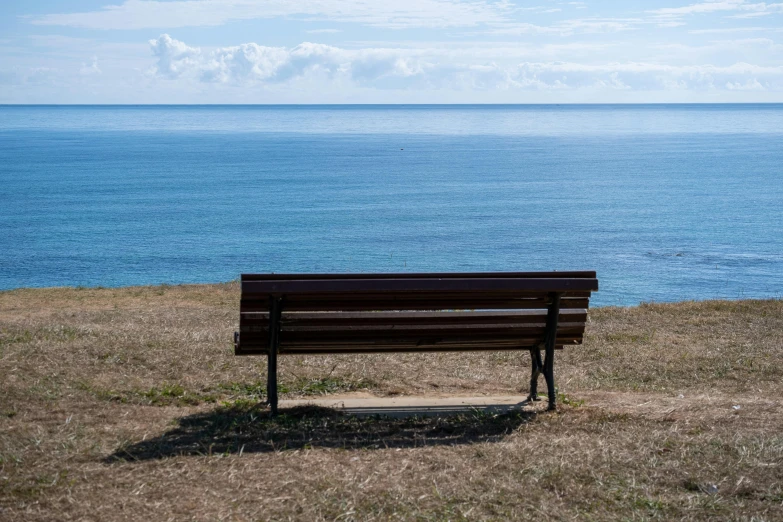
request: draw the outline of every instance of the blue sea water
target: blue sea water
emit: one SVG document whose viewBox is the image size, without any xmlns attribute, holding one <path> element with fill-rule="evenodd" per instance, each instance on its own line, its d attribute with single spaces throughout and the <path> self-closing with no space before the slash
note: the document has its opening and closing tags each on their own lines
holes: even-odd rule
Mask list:
<svg viewBox="0 0 783 522">
<path fill-rule="evenodd" d="M 0 106 L 0 289 L 69 285 L 104 286 L 227 281 L 244 272 L 360 272 L 597 270 L 601 286 L 594 303 L 626 305 L 647 301 L 783 296 L 783 105 L 609 105 L 605 106 Z"/>
</svg>

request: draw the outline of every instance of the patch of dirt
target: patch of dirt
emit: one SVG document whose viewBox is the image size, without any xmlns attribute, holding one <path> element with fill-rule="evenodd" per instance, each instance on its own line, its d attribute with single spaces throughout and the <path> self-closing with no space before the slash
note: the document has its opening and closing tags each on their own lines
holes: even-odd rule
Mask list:
<svg viewBox="0 0 783 522">
<path fill-rule="evenodd" d="M 692 393 L 675 395 L 659 393 L 600 391 L 587 391 L 574 394 L 577 399 L 583 399 L 586 406 L 598 408 L 613 413 L 623 413 L 655 419 L 667 419 L 699 422 L 741 418 L 756 421 L 776 422 L 783 425 L 783 401 L 779 399 L 771 399 L 767 396 L 744 394 L 740 395 Z"/>
</svg>

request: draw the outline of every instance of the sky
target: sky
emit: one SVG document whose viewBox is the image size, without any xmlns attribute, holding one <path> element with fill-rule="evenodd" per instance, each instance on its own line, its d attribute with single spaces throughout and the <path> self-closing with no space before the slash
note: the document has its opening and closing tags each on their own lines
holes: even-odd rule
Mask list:
<svg viewBox="0 0 783 522">
<path fill-rule="evenodd" d="M 754 0 L 654 1 L 373 0 L 3 0 L 0 4 L 0 103 L 104 104 L 181 103 L 653 103 L 722 102 L 783 102 L 783 2 L 762 3 Z"/>
</svg>

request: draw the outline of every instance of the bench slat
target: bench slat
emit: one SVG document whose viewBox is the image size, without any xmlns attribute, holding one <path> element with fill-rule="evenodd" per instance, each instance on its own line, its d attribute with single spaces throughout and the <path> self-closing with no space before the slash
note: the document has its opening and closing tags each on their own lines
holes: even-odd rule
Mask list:
<svg viewBox="0 0 783 522">
<path fill-rule="evenodd" d="M 295 351 L 283 352 L 292 355 L 306 355 L 333 354 L 370 354 L 393 353 L 434 353 L 457 352 L 507 351 L 513 351 L 528 350 L 532 347 L 526 346 L 510 346 L 504 347 L 482 348 L 474 346 L 459 347 L 444 349 L 436 347 L 428 347 L 424 348 L 414 347 L 392 347 L 368 349 L 351 349 L 331 348 L 327 351 L 312 350 L 304 349 Z M 554 347 L 559 350 L 563 348 L 561 345 Z M 265 354 L 267 352 L 259 352 L 257 355 Z"/>
<path fill-rule="evenodd" d="M 412 351 L 419 349 L 436 348 L 440 351 L 448 351 L 453 350 L 458 351 L 467 347 L 472 347 L 478 350 L 490 351 L 501 348 L 516 347 L 530 348 L 539 345 L 541 340 L 538 336 L 534 338 L 524 338 L 485 340 L 469 338 L 437 339 L 416 341 L 393 339 L 378 339 L 374 341 L 361 341 L 357 340 L 350 343 L 325 341 L 317 343 L 298 342 L 281 345 L 281 353 L 290 353 L 300 350 L 326 351 L 336 348 L 349 352 L 354 349 L 362 349 L 366 350 L 391 348 L 392 347 L 407 347 Z M 576 341 L 576 337 L 567 337 L 559 341 L 559 344 L 571 344 Z"/>
<path fill-rule="evenodd" d="M 419 299 L 409 297 L 390 298 L 385 296 L 374 299 L 362 299 L 350 295 L 342 296 L 286 298 L 284 307 L 288 311 L 361 311 L 370 309 L 376 311 L 415 310 L 488 310 L 515 309 L 547 309 L 548 298 L 523 298 L 464 296 L 449 298 L 424 297 Z M 269 302 L 268 297 L 263 299 L 242 299 L 240 306 L 240 312 L 268 311 Z M 560 309 L 588 309 L 590 299 L 581 297 L 577 298 L 563 297 L 560 305 Z"/>
<path fill-rule="evenodd" d="M 430 292 L 494 292 L 511 294 L 522 292 L 547 292 L 594 291 L 598 289 L 598 280 L 591 278 L 515 278 L 510 277 L 500 278 L 422 278 L 386 279 L 335 279 L 242 281 L 242 293 L 251 298 L 253 294 L 268 295 L 291 295 L 307 293 L 334 292 L 352 292 L 369 294 L 394 292 L 407 293 Z"/>
<path fill-rule="evenodd" d="M 386 312 L 283 312 L 281 320 L 282 325 L 299 325 L 303 326 L 353 324 L 429 324 L 433 325 L 448 324 L 487 324 L 524 323 L 545 322 L 547 314 L 546 310 L 513 310 L 507 311 L 447 312 L 443 311 L 435 312 L 426 311 Z M 586 309 L 561 310 L 558 316 L 558 322 L 584 322 L 588 319 Z M 267 325 L 269 312 L 246 312 L 241 314 L 241 324 L 246 325 Z"/>
<path fill-rule="evenodd" d="M 441 329 L 427 328 L 423 326 L 417 327 L 387 329 L 375 328 L 369 329 L 333 330 L 285 331 L 281 332 L 281 346 L 303 342 L 307 343 L 322 342 L 348 343 L 353 341 L 366 342 L 381 339 L 394 339 L 419 343 L 431 339 L 468 338 L 485 341 L 504 340 L 512 341 L 524 338 L 542 340 L 546 329 L 537 325 L 533 328 L 519 328 L 511 327 L 503 329 L 493 328 L 478 328 L 472 327 Z M 558 329 L 558 339 L 576 338 L 582 336 L 584 332 L 584 325 Z M 243 345 L 246 342 L 252 343 L 256 336 L 258 344 L 266 344 L 264 332 L 254 332 L 241 332 Z"/>
<path fill-rule="evenodd" d="M 378 342 L 374 344 L 365 343 L 345 344 L 298 344 L 285 346 L 281 345 L 280 354 L 364 354 L 398 352 L 415 353 L 440 352 L 483 351 L 497 351 L 528 350 L 539 346 L 541 339 L 521 339 L 514 342 L 473 342 L 469 341 L 429 344 L 421 344 L 406 342 Z M 266 346 L 243 346 L 241 350 L 235 355 L 262 355 L 267 353 Z M 561 350 L 564 344 L 571 345 L 581 345 L 581 339 L 559 339 L 556 348 Z"/>
<path fill-rule="evenodd" d="M 374 344 L 387 341 L 420 344 L 436 341 L 447 343 L 465 339 L 484 343 L 499 342 L 519 343 L 522 339 L 542 341 L 545 333 L 545 324 L 528 324 L 526 325 L 453 325 L 446 327 L 433 327 L 425 325 L 409 325 L 393 327 L 363 326 L 341 327 L 294 327 L 282 330 L 280 336 L 281 350 L 296 344 Z M 244 327 L 240 333 L 242 346 L 268 346 L 268 331 L 264 328 Z M 557 329 L 558 341 L 570 343 L 574 339 L 581 339 L 585 329 L 584 323 L 567 323 Z"/>
<path fill-rule="evenodd" d="M 446 332 L 466 330 L 506 332 L 510 330 L 529 331 L 536 331 L 545 327 L 545 322 L 508 323 L 480 323 L 466 322 L 461 324 L 455 323 L 431 324 L 402 324 L 398 323 L 354 324 L 347 323 L 343 324 L 322 325 L 281 325 L 281 332 L 292 335 L 307 335 L 308 333 L 328 335 L 344 332 L 344 335 L 351 336 L 363 331 L 372 332 L 398 332 L 441 331 Z M 242 325 L 241 333 L 262 333 L 268 330 L 267 326 L 260 323 Z M 559 323 L 558 332 L 562 328 L 584 328 L 585 322 L 576 322 L 572 323 Z"/>
<path fill-rule="evenodd" d="M 550 292 L 541 291 L 493 290 L 483 290 L 481 291 L 461 291 L 439 292 L 435 291 L 407 292 L 394 291 L 382 292 L 356 292 L 350 291 L 320 292 L 310 292 L 286 295 L 286 300 L 290 302 L 309 301 L 332 301 L 345 300 L 371 303 L 379 299 L 392 300 L 426 300 L 478 299 L 497 299 L 501 300 L 518 299 L 549 299 Z M 252 292 L 243 292 L 242 301 L 267 300 L 273 294 Z M 590 291 L 571 290 L 561 292 L 561 298 L 588 298 L 592 295 Z"/>
<path fill-rule="evenodd" d="M 366 273 L 326 274 L 241 274 L 241 281 L 291 280 L 292 279 L 301 280 L 324 279 L 322 280 L 337 279 L 409 279 L 418 278 L 425 279 L 429 278 L 448 279 L 472 278 L 477 279 L 508 278 L 553 278 L 557 277 L 568 278 L 588 278 L 595 279 L 598 274 L 594 271 L 553 271 L 549 272 L 492 272 L 470 273 L 376 273 L 370 274 Z"/>
</svg>

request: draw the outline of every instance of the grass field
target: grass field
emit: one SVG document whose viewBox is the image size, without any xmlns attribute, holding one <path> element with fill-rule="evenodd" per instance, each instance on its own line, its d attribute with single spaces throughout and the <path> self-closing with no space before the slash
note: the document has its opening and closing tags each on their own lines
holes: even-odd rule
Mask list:
<svg viewBox="0 0 783 522">
<path fill-rule="evenodd" d="M 561 399 L 559 412 L 495 415 L 477 412 L 442 418 L 360 419 L 313 407 L 295 408 L 272 420 L 257 402 L 265 387 L 265 358 L 235 358 L 231 338 L 238 321 L 238 284 L 110 289 L 49 289 L 0 292 L 0 520 L 396 520 L 619 519 L 783 520 L 783 301 L 707 301 L 591 310 L 586 343 L 558 353 L 555 369 Z M 403 354 L 280 358 L 282 399 L 328 394 L 455 396 L 526 394 L 529 369 L 527 353 Z"/>
</svg>

